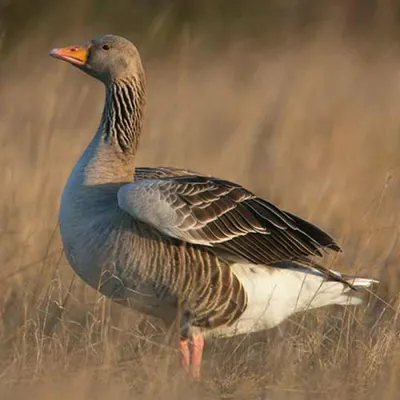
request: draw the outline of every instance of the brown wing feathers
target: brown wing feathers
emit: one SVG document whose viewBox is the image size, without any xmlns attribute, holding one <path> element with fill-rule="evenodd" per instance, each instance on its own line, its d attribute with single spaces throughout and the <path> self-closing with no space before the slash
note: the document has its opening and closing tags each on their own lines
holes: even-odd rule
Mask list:
<svg viewBox="0 0 400 400">
<path fill-rule="evenodd" d="M 285 211 L 286 215 L 293 219 L 298 228 L 310 236 L 316 238 L 321 245 L 337 252 L 341 252 L 341 249 L 330 236 L 314 225 L 291 213 Z"/>
<path fill-rule="evenodd" d="M 317 227 L 295 215 L 281 210 L 267 201 L 256 196 L 239 185 L 231 182 L 211 177 L 200 176 L 194 172 L 172 168 L 136 168 L 135 180 L 157 179 L 156 190 L 175 212 L 177 224 L 169 228 L 176 238 L 193 243 L 209 246 L 211 251 L 223 258 L 232 260 L 272 266 L 280 269 L 280 262 L 288 262 L 293 269 L 304 269 L 318 271 L 329 279 L 348 284 L 343 278 L 332 273 L 327 269 L 311 260 L 311 256 L 322 256 L 322 250 L 342 251 L 334 239 Z"/>
<path fill-rule="evenodd" d="M 243 258 L 249 262 L 257 264 L 266 264 L 284 260 L 301 260 L 315 255 L 322 256 L 321 249 L 328 248 L 340 252 L 340 248 L 330 236 L 315 226 L 292 214 L 284 212 L 272 204 L 256 196 L 239 185 L 220 179 L 196 175 L 192 172 L 183 170 L 171 169 L 171 176 L 167 177 L 167 169 L 156 169 L 151 172 L 143 173 L 142 168 L 135 173 L 143 179 L 145 175 L 159 178 L 157 188 L 163 197 L 174 210 L 177 216 L 176 229 L 180 232 L 181 238 L 194 242 L 211 246 L 215 249 Z"/>
</svg>

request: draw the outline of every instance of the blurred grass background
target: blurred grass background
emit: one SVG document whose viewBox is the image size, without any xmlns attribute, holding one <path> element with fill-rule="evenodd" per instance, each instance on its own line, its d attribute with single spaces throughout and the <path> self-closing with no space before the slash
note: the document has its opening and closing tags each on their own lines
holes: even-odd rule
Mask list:
<svg viewBox="0 0 400 400">
<path fill-rule="evenodd" d="M 0 399 L 179 399 L 241 398 L 252 399 L 399 399 L 398 294 L 400 286 L 399 228 L 400 102 L 399 1 L 379 0 L 262 0 L 146 0 L 0 0 L 0 241 Z M 378 293 L 382 301 L 372 296 L 366 307 L 356 310 L 333 307 L 293 318 L 276 329 L 248 337 L 209 343 L 205 357 L 205 378 L 202 386 L 192 385 L 180 375 L 173 346 L 165 341 L 162 328 L 157 322 L 111 304 L 77 279 L 70 285 L 73 274 L 63 257 L 57 226 L 59 196 L 72 166 L 97 127 L 103 102 L 103 88 L 87 76 L 46 56 L 50 47 L 74 44 L 106 32 L 127 36 L 138 46 L 148 75 L 149 96 L 145 128 L 137 164 L 180 166 L 236 181 L 279 205 L 316 223 L 336 237 L 346 251 L 339 259 L 326 261 L 345 272 L 373 276 L 382 280 Z"/>
</svg>

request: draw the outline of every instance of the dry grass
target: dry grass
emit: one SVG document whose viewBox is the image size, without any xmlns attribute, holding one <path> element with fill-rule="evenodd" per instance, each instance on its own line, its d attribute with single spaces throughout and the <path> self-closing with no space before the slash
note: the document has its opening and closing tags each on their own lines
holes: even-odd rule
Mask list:
<svg viewBox="0 0 400 400">
<path fill-rule="evenodd" d="M 61 243 L 56 228 L 59 194 L 74 162 L 96 128 L 103 99 L 102 86 L 69 67 L 46 57 L 47 44 L 37 38 L 21 44 L 2 65 L 0 101 L 0 179 L 2 186 L 0 201 L 0 314 L 0 398 L 5 399 L 181 399 L 243 398 L 248 399 L 397 399 L 399 391 L 400 355 L 397 333 L 397 295 L 400 284 L 399 227 L 400 97 L 399 66 L 400 54 L 397 48 L 374 48 L 341 41 L 322 31 L 318 38 L 277 49 L 253 48 L 247 43 L 235 43 L 219 54 L 204 50 L 200 37 L 184 41 L 180 50 L 169 57 L 145 59 L 149 86 L 149 103 L 146 128 L 140 150 L 138 164 L 183 166 L 239 182 L 283 207 L 300 214 L 334 234 L 347 252 L 334 265 L 346 272 L 357 273 L 382 279 L 379 295 L 385 299 L 385 304 L 372 297 L 367 307 L 358 309 L 332 308 L 299 316 L 276 329 L 249 337 L 210 343 L 205 354 L 204 383 L 198 386 L 184 380 L 175 363 L 176 352 L 165 341 L 158 324 L 108 302 L 76 280 L 70 289 L 71 271 L 61 256 Z M 143 42 L 141 48 L 145 55 L 151 44 Z M 63 301 L 69 290 L 68 305 Z"/>
</svg>

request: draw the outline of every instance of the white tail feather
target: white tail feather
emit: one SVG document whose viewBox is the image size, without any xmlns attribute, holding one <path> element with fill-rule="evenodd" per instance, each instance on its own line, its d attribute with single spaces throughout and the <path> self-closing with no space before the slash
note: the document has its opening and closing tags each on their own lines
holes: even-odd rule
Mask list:
<svg viewBox="0 0 400 400">
<path fill-rule="evenodd" d="M 342 295 L 337 298 L 335 304 L 342 305 L 359 305 L 363 303 L 363 299 L 359 292 L 356 291 L 347 286 L 343 290 Z M 348 277 L 346 280 L 354 287 L 357 289 L 362 288 L 371 288 L 374 284 L 378 284 L 379 282 L 378 280 L 365 278 L 353 277 Z"/>
<path fill-rule="evenodd" d="M 354 277 L 350 277 L 352 278 L 346 278 L 346 280 L 355 287 L 358 288 L 365 287 L 367 288 L 379 283 L 379 281 L 374 279 L 364 278 Z"/>
<path fill-rule="evenodd" d="M 224 327 L 210 334 L 217 336 L 230 336 L 274 327 L 291 315 L 298 312 L 334 304 L 341 305 L 360 305 L 363 301 L 360 292 L 340 282 L 328 281 L 319 273 L 311 274 L 290 269 L 270 269 L 264 266 L 244 264 L 235 264 L 231 268 L 245 288 L 248 296 L 248 306 L 242 315 L 234 326 Z M 332 271 L 350 283 L 356 288 L 367 288 L 379 282 L 373 279 L 354 277 L 348 277 Z"/>
</svg>

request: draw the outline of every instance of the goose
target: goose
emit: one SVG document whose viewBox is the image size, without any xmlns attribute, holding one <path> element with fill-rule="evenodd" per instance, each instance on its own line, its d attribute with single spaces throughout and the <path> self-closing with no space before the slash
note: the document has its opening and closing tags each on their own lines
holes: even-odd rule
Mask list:
<svg viewBox="0 0 400 400">
<path fill-rule="evenodd" d="M 341 248 L 329 234 L 296 215 L 281 209 L 236 183 L 183 169 L 168 167 L 135 167 L 135 160 L 144 117 L 146 98 L 145 74 L 138 51 L 130 41 L 121 37 L 109 34 L 96 37 L 82 45 L 51 49 L 49 54 L 54 58 L 65 61 L 103 83 L 105 87 L 105 102 L 99 125 L 92 139 L 74 166 L 62 193 L 59 212 L 59 227 L 66 258 L 78 276 L 87 284 L 112 300 L 143 313 L 162 319 L 167 326 L 179 326 L 179 357 L 181 365 L 194 380 L 200 379 L 204 337 L 228 337 L 273 328 L 294 313 L 330 305 L 355 305 L 363 303 L 358 288 L 369 288 L 378 280 L 346 275 L 326 268 L 316 261 L 327 252 L 341 252 Z"/>
</svg>

